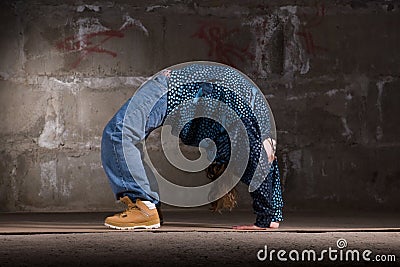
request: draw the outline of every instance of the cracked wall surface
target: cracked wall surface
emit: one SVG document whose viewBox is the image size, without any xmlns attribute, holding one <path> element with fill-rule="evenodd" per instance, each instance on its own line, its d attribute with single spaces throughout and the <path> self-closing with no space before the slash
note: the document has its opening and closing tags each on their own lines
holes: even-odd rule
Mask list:
<svg viewBox="0 0 400 267">
<path fill-rule="evenodd" d="M 399 210 L 400 170 L 398 155 L 400 144 L 400 52 L 400 3 L 396 1 L 217 1 L 98 1 L 94 2 L 38 0 L 26 2 L 6 0 L 1 2 L 0 55 L 0 211 L 95 211 L 115 209 L 115 203 L 100 161 L 100 144 L 103 126 L 146 79 L 166 67 L 186 61 L 209 60 L 228 64 L 247 74 L 263 91 L 273 111 L 278 131 L 278 155 L 284 188 L 285 208 L 289 210 L 342 209 Z M 208 182 L 203 173 L 190 176 L 167 165 L 159 147 L 159 131 L 150 136 L 149 149 L 161 172 L 178 183 L 184 184 L 191 180 L 194 184 Z M 252 204 L 245 187 L 241 185 L 239 205 L 248 207 Z M 186 148 L 188 156 L 196 153 Z"/>
</svg>

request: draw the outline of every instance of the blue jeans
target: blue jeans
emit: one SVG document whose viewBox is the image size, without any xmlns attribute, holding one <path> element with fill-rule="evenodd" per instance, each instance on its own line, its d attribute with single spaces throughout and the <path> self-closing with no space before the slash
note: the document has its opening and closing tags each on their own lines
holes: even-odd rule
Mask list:
<svg viewBox="0 0 400 267">
<path fill-rule="evenodd" d="M 101 156 L 103 167 L 111 185 L 112 190 L 115 195 L 116 199 L 127 196 L 134 202 L 138 199 L 151 201 L 157 205 L 159 204 L 159 199 L 157 191 L 157 185 L 151 177 L 151 171 L 146 165 L 142 159 L 143 155 L 142 148 L 142 141 L 149 135 L 151 131 L 161 126 L 165 118 L 167 109 L 167 77 L 160 75 L 146 82 L 120 109 L 108 123 L 103 132 L 101 148 Z M 123 137 L 130 142 L 124 142 L 123 148 Z M 126 153 L 130 153 L 128 158 L 124 153 L 124 148 Z M 126 159 L 134 163 L 128 165 Z M 147 193 L 151 191 L 151 195 Z"/>
</svg>

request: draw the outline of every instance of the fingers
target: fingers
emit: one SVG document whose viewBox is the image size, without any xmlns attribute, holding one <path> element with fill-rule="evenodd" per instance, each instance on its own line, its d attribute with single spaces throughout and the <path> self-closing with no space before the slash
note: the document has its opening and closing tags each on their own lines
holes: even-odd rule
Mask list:
<svg viewBox="0 0 400 267">
<path fill-rule="evenodd" d="M 171 70 L 167 69 L 163 71 L 162 74 L 167 77 L 170 77 L 171 75 Z"/>
<path fill-rule="evenodd" d="M 273 161 L 275 157 L 272 153 L 271 155 L 268 155 L 268 161 L 269 163 L 273 162 Z"/>
</svg>

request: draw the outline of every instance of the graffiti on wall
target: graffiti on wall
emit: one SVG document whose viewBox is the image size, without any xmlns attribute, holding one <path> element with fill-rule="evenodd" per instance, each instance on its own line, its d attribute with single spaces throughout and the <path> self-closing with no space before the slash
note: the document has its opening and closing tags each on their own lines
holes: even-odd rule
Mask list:
<svg viewBox="0 0 400 267">
<path fill-rule="evenodd" d="M 296 34 L 301 37 L 304 44 L 305 49 L 308 54 L 314 56 L 320 51 L 327 51 L 327 49 L 320 46 L 316 43 L 312 31 L 313 29 L 321 24 L 325 16 L 326 10 L 324 4 L 320 4 L 316 3 L 314 7 L 314 12 L 311 14 L 299 13 L 298 16 L 301 21 L 303 21 L 303 25 L 302 30 L 297 32 Z"/>
<path fill-rule="evenodd" d="M 248 59 L 253 59 L 254 57 L 249 51 L 250 44 L 248 43 L 242 46 L 234 41 L 241 39 L 242 33 L 239 28 L 233 28 L 229 29 L 227 26 L 220 23 L 212 22 L 199 22 L 200 25 L 195 33 L 190 37 L 197 38 L 205 42 L 208 48 L 208 56 L 212 59 L 229 65 L 235 67 L 235 62 L 244 62 Z"/>
<path fill-rule="evenodd" d="M 68 37 L 56 43 L 56 48 L 64 52 L 78 52 L 80 56 L 69 66 L 73 69 L 77 67 L 88 55 L 95 53 L 109 55 L 113 57 L 117 57 L 117 52 L 104 48 L 103 45 L 112 40 L 118 38 L 124 38 L 127 30 L 134 27 L 138 28 L 148 36 L 148 32 L 141 22 L 128 16 L 125 16 L 125 21 L 118 30 L 109 29 L 101 25 L 97 19 L 83 19 L 79 20 L 78 33 Z"/>
</svg>

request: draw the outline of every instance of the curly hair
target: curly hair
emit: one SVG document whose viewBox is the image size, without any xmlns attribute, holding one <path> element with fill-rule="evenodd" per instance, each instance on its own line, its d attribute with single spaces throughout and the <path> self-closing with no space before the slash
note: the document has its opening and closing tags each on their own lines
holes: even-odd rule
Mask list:
<svg viewBox="0 0 400 267">
<path fill-rule="evenodd" d="M 218 211 L 220 214 L 224 209 L 230 211 L 235 207 L 237 206 L 237 201 L 238 195 L 237 190 L 234 188 L 217 200 L 211 203 L 211 205 L 210 210 L 214 212 Z M 214 163 L 210 164 L 206 170 L 206 174 L 208 178 L 214 181 L 215 180 L 224 172 L 227 166 L 227 164 L 223 163 L 212 162 Z"/>
</svg>

